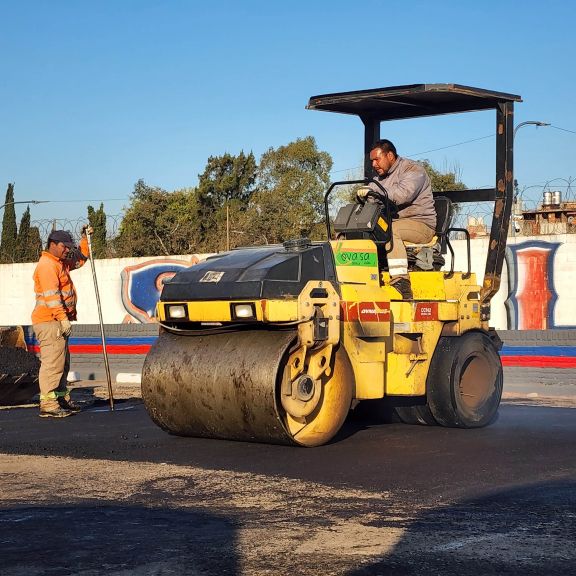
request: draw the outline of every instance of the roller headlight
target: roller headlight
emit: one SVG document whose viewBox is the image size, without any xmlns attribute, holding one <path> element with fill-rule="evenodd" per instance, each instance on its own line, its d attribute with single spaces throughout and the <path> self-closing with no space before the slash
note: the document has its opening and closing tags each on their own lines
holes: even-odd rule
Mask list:
<svg viewBox="0 0 576 576">
<path fill-rule="evenodd" d="M 256 320 L 256 312 L 255 307 L 253 303 L 231 303 L 231 315 L 233 320 Z"/>
<path fill-rule="evenodd" d="M 166 308 L 166 312 L 167 318 L 172 319 L 186 319 L 187 315 L 186 310 L 186 305 L 167 305 Z"/>
</svg>

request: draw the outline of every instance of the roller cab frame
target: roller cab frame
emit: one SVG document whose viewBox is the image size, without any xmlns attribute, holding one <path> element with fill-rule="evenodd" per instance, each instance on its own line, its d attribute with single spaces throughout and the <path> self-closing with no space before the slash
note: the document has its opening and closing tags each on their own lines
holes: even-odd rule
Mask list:
<svg viewBox="0 0 576 576">
<path fill-rule="evenodd" d="M 453 84 L 414 84 L 376 89 L 328 94 L 311 97 L 306 109 L 357 115 L 364 125 L 365 178 L 371 178 L 372 172 L 369 154 L 374 143 L 380 139 L 381 123 L 386 121 L 488 110 L 496 110 L 496 148 L 495 187 L 491 189 L 476 189 L 436 192 L 435 196 L 445 196 L 455 203 L 489 201 L 494 203 L 490 240 L 480 301 L 483 320 L 490 320 L 490 301 L 499 289 L 513 201 L 513 161 L 514 103 L 523 100 L 517 95 Z"/>
<path fill-rule="evenodd" d="M 152 419 L 171 434 L 314 446 L 329 442 L 337 433 L 351 408 L 391 406 L 406 423 L 472 428 L 488 425 L 496 415 L 502 392 L 502 367 L 498 352 L 501 344 L 495 332 L 489 329 L 490 301 L 499 286 L 512 203 L 513 104 L 519 96 L 450 84 L 404 86 L 311 97 L 307 109 L 358 115 L 365 127 L 364 148 L 367 155 L 380 134 L 381 121 L 491 109 L 496 110 L 496 188 L 442 193 L 445 202 L 494 201 L 494 215 L 483 286 L 478 285 L 470 266 L 464 271 L 446 270 L 433 261 L 428 271 L 414 267 L 410 273 L 414 299 L 405 301 L 389 283 L 385 248 L 393 221 L 392 210 L 370 215 L 357 207 L 344 207 L 334 221 L 334 236 L 327 216 L 328 240 L 319 243 L 301 239 L 278 245 L 240 248 L 217 255 L 178 273 L 165 283 L 157 309 L 161 335 L 146 358 L 142 379 L 143 400 Z M 439 232 L 449 251 L 449 212 L 446 226 Z M 371 166 L 366 159 L 364 183 L 370 180 Z M 330 193 L 339 183 L 334 183 L 326 193 L 326 212 Z"/>
</svg>

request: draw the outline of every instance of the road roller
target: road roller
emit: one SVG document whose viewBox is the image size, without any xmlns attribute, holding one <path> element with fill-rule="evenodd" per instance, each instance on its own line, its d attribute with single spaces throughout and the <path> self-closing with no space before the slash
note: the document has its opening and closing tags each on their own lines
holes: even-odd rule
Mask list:
<svg viewBox="0 0 576 576">
<path fill-rule="evenodd" d="M 308 109 L 359 115 L 365 127 L 365 178 L 354 182 L 334 182 L 325 194 L 326 241 L 295 239 L 280 244 L 240 248 L 214 255 L 166 280 L 156 310 L 161 333 L 145 359 L 142 376 L 142 397 L 151 419 L 164 430 L 177 435 L 296 445 L 310 447 L 326 444 L 336 436 L 351 410 L 370 403 L 391 407 L 404 423 L 466 428 L 485 427 L 495 419 L 502 394 L 503 377 L 498 334 L 489 327 L 491 299 L 499 287 L 513 199 L 513 106 L 520 96 L 453 84 L 422 84 L 315 96 L 309 100 Z M 434 192 L 438 220 L 435 239 L 427 245 L 407 245 L 413 298 L 407 301 L 390 285 L 387 261 L 395 210 L 382 188 L 383 203 L 349 203 L 330 219 L 330 194 L 339 186 L 364 186 L 372 182 L 368 155 L 384 121 L 491 109 L 496 111 L 495 187 L 491 189 Z M 455 204 L 469 202 L 492 202 L 494 211 L 482 284 L 478 282 L 471 265 L 470 238 L 466 229 L 454 227 Z M 467 244 L 467 265 L 456 271 L 451 239 L 456 235 Z"/>
</svg>

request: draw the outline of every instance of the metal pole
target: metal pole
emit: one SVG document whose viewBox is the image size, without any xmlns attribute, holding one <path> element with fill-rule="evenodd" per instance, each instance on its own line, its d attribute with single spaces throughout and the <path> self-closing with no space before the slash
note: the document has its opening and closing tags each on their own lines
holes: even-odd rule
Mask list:
<svg viewBox="0 0 576 576">
<path fill-rule="evenodd" d="M 104 330 L 102 311 L 94 262 L 92 250 L 91 235 L 87 231 L 86 233 L 88 243 L 89 255 L 97 304 L 100 327 L 102 345 L 103 355 L 105 366 L 109 396 L 110 410 L 114 411 L 114 401 L 111 381 L 111 377 L 109 364 L 106 345 Z"/>
<path fill-rule="evenodd" d="M 227 202 L 226 209 L 226 235 L 227 239 L 226 244 L 226 250 L 229 251 L 230 249 L 230 236 L 229 215 L 229 206 Z"/>
</svg>

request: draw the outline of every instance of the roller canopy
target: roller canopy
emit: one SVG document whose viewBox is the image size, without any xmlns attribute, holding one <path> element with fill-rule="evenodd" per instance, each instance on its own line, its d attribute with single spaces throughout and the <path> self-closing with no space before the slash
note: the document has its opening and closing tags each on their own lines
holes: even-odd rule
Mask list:
<svg viewBox="0 0 576 576">
<path fill-rule="evenodd" d="M 318 95 L 310 98 L 307 109 L 352 114 L 380 121 L 395 120 L 461 112 L 476 111 L 496 108 L 502 102 L 521 102 L 521 96 L 454 84 L 414 84 L 386 88 Z"/>
</svg>

